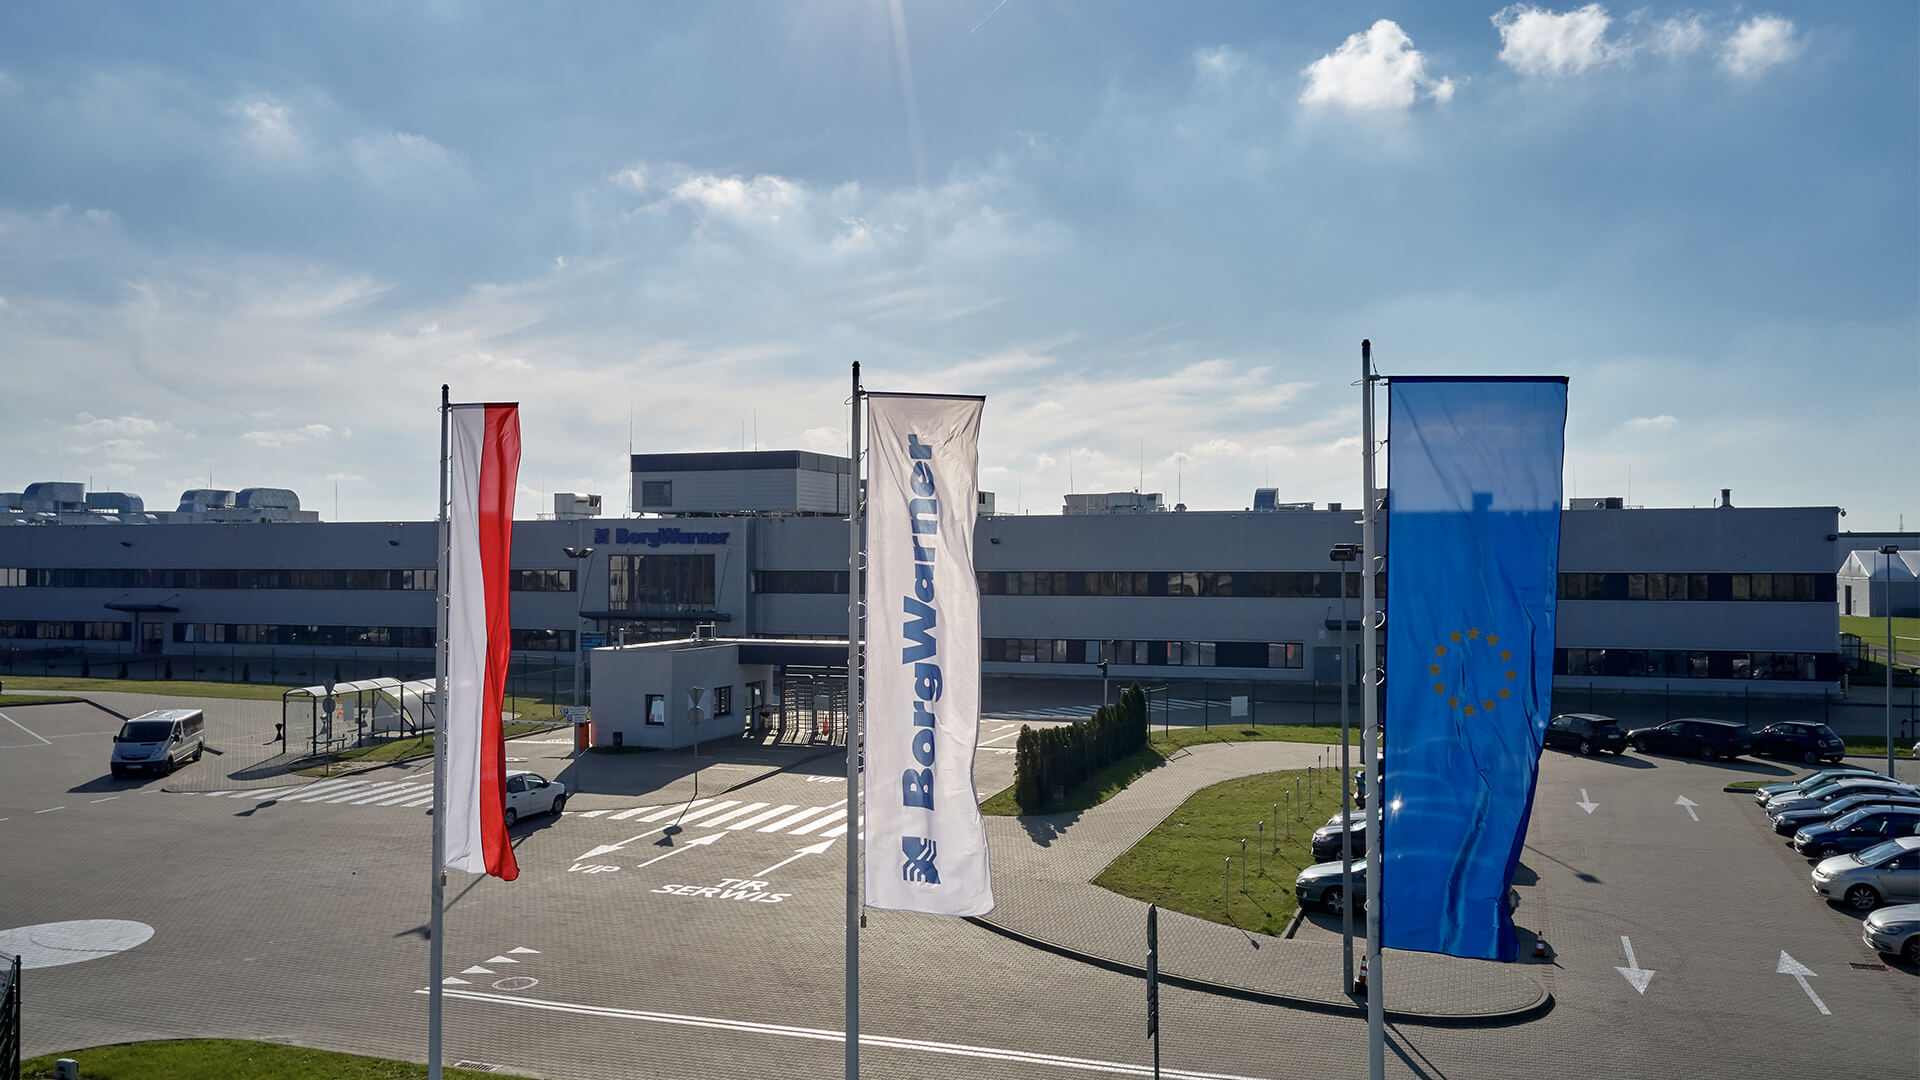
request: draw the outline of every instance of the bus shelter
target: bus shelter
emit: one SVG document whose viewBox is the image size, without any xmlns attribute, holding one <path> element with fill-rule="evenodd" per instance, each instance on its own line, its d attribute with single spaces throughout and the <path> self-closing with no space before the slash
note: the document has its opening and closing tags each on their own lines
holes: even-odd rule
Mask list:
<svg viewBox="0 0 1920 1080">
<path fill-rule="evenodd" d="M 363 744 L 370 740 L 417 735 L 433 729 L 432 701 L 436 684 L 431 679 L 407 680 L 376 678 L 291 689 L 283 694 L 281 737 L 283 748 L 304 744 L 305 753 L 318 754 Z"/>
</svg>

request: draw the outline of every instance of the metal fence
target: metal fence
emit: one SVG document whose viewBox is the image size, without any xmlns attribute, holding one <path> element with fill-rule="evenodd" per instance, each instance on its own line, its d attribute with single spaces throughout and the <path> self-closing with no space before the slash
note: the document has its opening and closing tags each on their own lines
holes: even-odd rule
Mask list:
<svg viewBox="0 0 1920 1080">
<path fill-rule="evenodd" d="M 4 984 L 0 986 L 0 1080 L 19 1080 L 21 1073 L 21 960 L 15 955 L 7 966 Z"/>
</svg>

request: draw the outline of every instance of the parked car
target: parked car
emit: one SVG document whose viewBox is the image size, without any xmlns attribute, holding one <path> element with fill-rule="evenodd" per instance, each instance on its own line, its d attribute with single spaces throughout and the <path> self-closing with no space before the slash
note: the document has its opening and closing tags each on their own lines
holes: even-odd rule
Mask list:
<svg viewBox="0 0 1920 1080">
<path fill-rule="evenodd" d="M 1920 835 L 1920 807 L 1905 807 L 1877 804 L 1858 808 L 1826 822 L 1802 828 L 1793 837 L 1793 847 L 1803 855 L 1821 858 L 1862 850 L 1896 837 Z"/>
<path fill-rule="evenodd" d="M 1768 725 L 1753 734 L 1751 752 L 1757 756 L 1798 760 L 1810 765 L 1820 761 L 1841 762 L 1845 753 L 1844 741 L 1825 723 L 1788 722 Z"/>
<path fill-rule="evenodd" d="M 1296 898 L 1302 906 L 1318 906 L 1333 914 L 1340 914 L 1346 902 L 1342 884 L 1342 864 L 1336 861 L 1311 865 L 1297 875 L 1295 885 Z M 1352 861 L 1352 883 L 1358 910 L 1363 910 L 1366 902 L 1365 871 L 1367 863 L 1363 857 Z"/>
<path fill-rule="evenodd" d="M 1879 777 L 1883 775 L 1874 770 L 1845 765 L 1822 768 L 1796 780 L 1763 785 L 1755 790 L 1755 801 L 1764 804 L 1774 795 L 1790 790 L 1805 791 L 1847 776 L 1860 776 Z"/>
<path fill-rule="evenodd" d="M 1857 911 L 1871 911 L 1886 902 L 1907 903 L 1920 901 L 1920 835 L 1893 839 L 1855 854 L 1838 855 L 1817 864 L 1810 873 L 1813 891 L 1829 900 L 1840 900 Z"/>
<path fill-rule="evenodd" d="M 199 761 L 205 749 L 205 725 L 203 711 L 196 709 L 161 709 L 128 719 L 113 737 L 110 769 L 112 777 L 123 778 L 136 770 L 149 770 L 159 774 L 171 773 L 184 764 Z"/>
<path fill-rule="evenodd" d="M 1342 846 L 1342 835 L 1349 830 L 1344 822 L 1333 822 L 1313 832 L 1310 842 L 1310 850 L 1315 861 L 1339 860 Z M 1353 853 L 1356 860 L 1365 856 L 1367 839 L 1366 817 L 1357 813 L 1351 828 Z"/>
<path fill-rule="evenodd" d="M 1586 757 L 1601 750 L 1624 755 L 1628 746 L 1626 734 L 1621 730 L 1615 718 L 1598 714 L 1576 714 L 1560 714 L 1551 718 L 1544 736 L 1544 745 L 1575 750 Z"/>
<path fill-rule="evenodd" d="M 1874 951 L 1898 956 L 1908 964 L 1920 965 L 1920 904 L 1904 904 L 1882 908 L 1869 914 L 1863 922 L 1863 942 Z"/>
<path fill-rule="evenodd" d="M 1770 814 L 1826 803 L 1857 794 L 1886 794 L 1909 795 L 1920 793 L 1920 788 L 1888 779 L 1858 778 L 1847 778 L 1800 794 L 1782 794 L 1769 800 L 1766 807 Z"/>
<path fill-rule="evenodd" d="M 1865 806 L 1884 805 L 1912 807 L 1920 808 L 1920 796 L 1870 791 L 1837 799 L 1830 802 L 1781 812 L 1771 816 L 1775 833 L 1790 837 L 1801 829 L 1825 823 Z"/>
<path fill-rule="evenodd" d="M 1743 724 L 1703 718 L 1683 718 L 1652 727 L 1636 729 L 1627 733 L 1628 742 L 1638 751 L 1683 754 L 1710 760 L 1736 757 L 1749 751 L 1752 737 Z"/>
<path fill-rule="evenodd" d="M 517 770 L 506 773 L 504 822 L 510 829 L 519 819 L 539 813 L 551 813 L 557 815 L 563 810 L 567 796 L 565 785 L 557 781 L 551 781 L 529 771 Z"/>
</svg>

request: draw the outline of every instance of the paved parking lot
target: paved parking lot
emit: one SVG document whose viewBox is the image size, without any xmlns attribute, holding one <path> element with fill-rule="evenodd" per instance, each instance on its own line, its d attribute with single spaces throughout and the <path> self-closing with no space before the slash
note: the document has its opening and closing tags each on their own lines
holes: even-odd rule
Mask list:
<svg viewBox="0 0 1920 1080">
<path fill-rule="evenodd" d="M 392 768 L 293 789 L 165 792 L 166 781 L 107 778 L 109 716 L 80 705 L 4 711 L 0 744 L 0 930 L 70 920 L 124 920 L 152 926 L 152 939 L 114 954 L 27 973 L 28 1053 L 160 1035 L 237 1035 L 419 1059 L 424 1050 L 429 828 L 423 767 Z M 448 893 L 448 974 L 448 1056 L 539 1076 L 806 1077 L 838 1074 L 846 816 L 843 765 L 831 756 L 769 775 L 712 744 L 703 749 L 700 802 L 688 805 L 689 774 L 676 773 L 668 796 L 639 789 L 576 794 L 563 819 L 537 818 L 515 829 L 520 881 L 456 880 Z M 1585 759 L 1547 752 L 1522 872 L 1522 925 L 1544 929 L 1555 955 L 1537 969 L 1556 1006 L 1530 1023 L 1478 1029 L 1395 1027 L 1390 1062 L 1394 1075 L 1426 1077 L 1727 1075 L 1831 1070 L 1895 1077 L 1920 1072 L 1920 976 L 1861 947 L 1857 916 L 1819 902 L 1807 886 L 1807 864 L 1772 834 L 1749 796 L 1722 793 L 1727 781 L 1795 773 L 1771 763 L 1710 764 L 1655 757 Z M 872 911 L 862 939 L 867 1076 L 1149 1075 L 1140 981 L 1030 948 L 963 922 Z M 1363 1023 L 1175 989 L 1163 999 L 1167 1077 L 1357 1076 L 1365 1059 Z M 976 787 L 989 794 L 1011 778 L 1011 722 L 983 722 Z M 586 775 L 566 746 L 538 735 L 511 745 L 522 766 L 563 780 Z M 1780 974 L 1783 954 L 1812 975 Z"/>
</svg>

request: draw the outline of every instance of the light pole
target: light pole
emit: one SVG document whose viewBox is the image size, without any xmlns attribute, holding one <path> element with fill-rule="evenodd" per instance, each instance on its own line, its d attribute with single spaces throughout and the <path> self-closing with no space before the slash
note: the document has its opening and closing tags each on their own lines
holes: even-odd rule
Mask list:
<svg viewBox="0 0 1920 1080">
<path fill-rule="evenodd" d="M 1100 671 L 1103 683 L 1103 691 L 1102 708 L 1110 703 L 1110 695 L 1108 677 L 1109 660 L 1101 659 L 1097 665 Z"/>
<path fill-rule="evenodd" d="M 584 622 L 585 570 L 591 568 L 589 563 L 581 568 L 574 583 L 576 595 L 576 623 L 575 658 L 573 688 L 573 706 L 582 705 L 584 650 L 579 627 Z M 595 550 L 592 546 L 568 547 L 563 548 L 564 554 L 578 566 L 582 561 L 590 558 Z"/>
<path fill-rule="evenodd" d="M 1894 777 L 1893 694 L 1894 635 L 1893 630 L 1893 580 L 1891 570 L 1892 559 L 1899 551 L 1897 545 L 1885 545 L 1878 550 L 1885 558 L 1885 583 L 1883 587 L 1883 597 L 1885 605 L 1887 632 L 1885 723 L 1886 737 L 1887 776 Z"/>
<path fill-rule="evenodd" d="M 1348 673 L 1349 667 L 1346 566 L 1356 560 L 1360 553 L 1360 544 L 1342 543 L 1332 547 L 1329 558 L 1339 567 L 1339 587 L 1341 600 L 1339 662 L 1341 746 L 1339 781 L 1342 792 L 1343 823 L 1342 846 L 1342 889 L 1343 987 L 1350 988 L 1354 985 L 1353 960 L 1351 796 L 1349 741 Z"/>
</svg>

